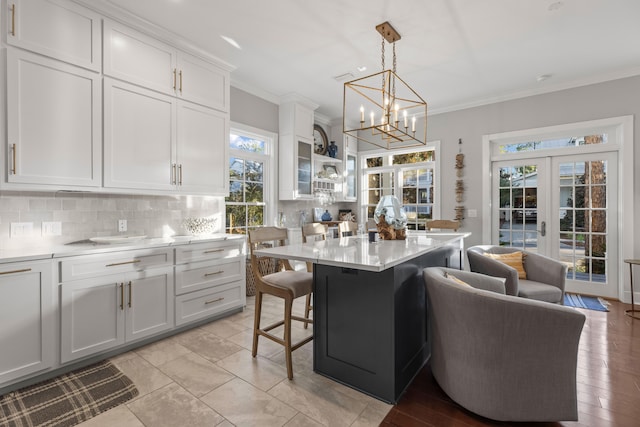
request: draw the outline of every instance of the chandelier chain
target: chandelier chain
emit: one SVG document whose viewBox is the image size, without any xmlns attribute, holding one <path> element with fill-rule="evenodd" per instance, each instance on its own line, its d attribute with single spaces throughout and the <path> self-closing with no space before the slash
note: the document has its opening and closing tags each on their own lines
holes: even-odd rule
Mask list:
<svg viewBox="0 0 640 427">
<path fill-rule="evenodd" d="M 397 62 L 396 53 L 396 45 L 394 41 L 393 46 L 393 69 L 392 88 L 392 97 L 395 104 L 396 95 L 395 78 Z"/>
<path fill-rule="evenodd" d="M 385 39 L 383 35 L 381 38 L 381 59 L 382 71 L 386 70 L 385 69 Z M 383 72 L 382 77 L 382 91 L 383 97 L 384 99 L 385 85 L 385 77 Z"/>
</svg>

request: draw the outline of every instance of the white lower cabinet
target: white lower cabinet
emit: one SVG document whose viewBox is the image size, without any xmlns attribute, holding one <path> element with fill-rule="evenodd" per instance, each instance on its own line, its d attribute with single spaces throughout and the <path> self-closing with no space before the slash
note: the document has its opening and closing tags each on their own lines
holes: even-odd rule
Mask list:
<svg viewBox="0 0 640 427">
<path fill-rule="evenodd" d="M 53 289 L 51 260 L 42 260 L 0 264 L 0 386 L 10 381 L 51 367 L 55 359 L 54 332 L 55 318 L 55 306 Z"/>
<path fill-rule="evenodd" d="M 174 325 L 174 277 L 170 249 L 162 249 L 157 252 L 151 251 L 125 251 L 115 254 L 75 257 L 61 262 L 61 277 L 68 277 L 64 272 L 73 271 L 82 271 L 82 267 L 91 267 L 84 270 L 93 272 L 94 277 L 60 283 L 61 325 L 61 364 L 116 347 L 120 345 L 173 329 Z M 152 267 L 144 268 L 145 261 L 166 259 Z M 119 273 L 137 267 L 141 268 L 137 272 Z M 75 276 L 80 277 L 90 276 L 91 272 Z"/>
<path fill-rule="evenodd" d="M 176 327 L 233 309 L 243 307 L 246 303 L 245 261 L 243 247 L 244 241 L 240 240 L 197 244 L 176 248 L 176 265 L 175 269 L 176 279 Z"/>
</svg>

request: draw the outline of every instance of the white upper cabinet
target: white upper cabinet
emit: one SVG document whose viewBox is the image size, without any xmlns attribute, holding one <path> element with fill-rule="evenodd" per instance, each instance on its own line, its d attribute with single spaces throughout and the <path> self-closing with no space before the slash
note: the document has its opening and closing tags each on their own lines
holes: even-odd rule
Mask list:
<svg viewBox="0 0 640 427">
<path fill-rule="evenodd" d="M 104 187 L 109 188 L 117 188 L 157 190 L 172 190 L 175 186 L 178 171 L 173 162 L 175 147 L 175 99 L 169 96 L 113 79 L 104 78 Z"/>
<path fill-rule="evenodd" d="M 176 70 L 176 49 L 159 41 L 130 28 L 110 21 L 105 20 L 103 25 L 104 43 L 104 64 L 103 71 L 106 75 L 170 95 L 174 94 L 179 82 Z"/>
<path fill-rule="evenodd" d="M 105 20 L 104 27 L 104 74 L 125 81 L 222 111 L 229 112 L 229 73 L 213 64 L 188 54 L 128 27 Z"/>
<path fill-rule="evenodd" d="M 178 169 L 178 178 L 177 183 L 179 191 L 187 194 L 228 195 L 228 173 L 227 156 L 229 129 L 228 114 L 183 101 L 178 101 L 177 110 L 177 150 L 175 162 Z"/>
<path fill-rule="evenodd" d="M 64 0 L 9 0 L 6 26 L 8 44 L 48 56 L 95 71 L 100 71 L 101 65 L 101 41 L 100 24 L 101 20 L 99 15 L 70 1 Z"/>
<path fill-rule="evenodd" d="M 7 51 L 7 181 L 11 183 L 32 184 L 48 187 L 53 186 L 68 186 L 99 187 L 101 183 L 101 100 L 100 76 L 90 71 L 25 51 L 9 47 Z"/>
<path fill-rule="evenodd" d="M 228 191 L 227 152 L 229 129 L 228 114 L 113 79 L 104 78 L 104 186 L 109 188 L 170 191 L 174 193 L 214 195 L 226 195 Z"/>
<path fill-rule="evenodd" d="M 279 162 L 278 166 L 279 172 L 279 196 L 280 200 L 312 199 L 313 131 L 314 110 L 318 106 L 294 101 L 285 101 L 280 105 L 279 114 Z"/>
<path fill-rule="evenodd" d="M 177 88 L 177 94 L 183 99 L 225 112 L 229 112 L 230 100 L 229 102 L 230 91 L 229 72 L 225 71 L 210 63 L 191 55 L 182 52 L 178 52 L 178 60 L 177 71 L 178 75 Z"/>
</svg>

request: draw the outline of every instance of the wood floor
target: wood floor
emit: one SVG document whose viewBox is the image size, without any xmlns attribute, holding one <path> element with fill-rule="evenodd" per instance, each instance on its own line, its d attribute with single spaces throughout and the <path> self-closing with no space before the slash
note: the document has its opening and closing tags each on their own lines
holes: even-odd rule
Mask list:
<svg viewBox="0 0 640 427">
<path fill-rule="evenodd" d="M 577 374 L 579 422 L 539 423 L 512 423 L 496 422 L 480 417 L 465 410 L 448 398 L 437 384 L 432 375 L 428 364 L 419 374 L 397 404 L 388 414 L 380 425 L 384 427 L 399 426 L 431 426 L 438 427 L 449 426 L 536 426 L 545 427 L 576 426 L 605 427 L 611 426 L 622 427 L 640 427 L 640 320 L 634 320 L 623 314 L 630 305 L 610 300 L 609 312 L 600 312 L 588 310 L 581 310 L 587 317 L 580 341 Z"/>
</svg>

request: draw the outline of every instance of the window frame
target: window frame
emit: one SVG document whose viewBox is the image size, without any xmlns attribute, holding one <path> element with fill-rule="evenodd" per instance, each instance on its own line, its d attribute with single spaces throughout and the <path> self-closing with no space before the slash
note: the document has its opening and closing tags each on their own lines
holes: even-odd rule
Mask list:
<svg viewBox="0 0 640 427">
<path fill-rule="evenodd" d="M 402 187 L 400 178 L 402 173 L 407 170 L 423 167 L 433 168 L 433 190 L 435 194 L 433 199 L 432 208 L 432 219 L 440 219 L 441 215 L 441 177 L 440 169 L 441 161 L 440 140 L 429 142 L 425 147 L 413 147 L 395 150 L 390 150 L 380 149 L 364 151 L 358 153 L 358 181 L 358 206 L 359 218 L 366 222 L 369 205 L 368 203 L 368 193 L 369 189 L 368 178 L 369 173 L 394 172 L 394 185 L 392 189 L 394 195 L 400 194 L 399 200 L 402 202 Z M 394 155 L 405 154 L 424 151 L 433 151 L 435 156 L 435 160 L 426 162 L 401 164 L 392 164 L 392 158 Z M 378 167 L 367 167 L 366 163 L 367 159 L 373 157 L 383 157 L 383 165 Z"/>
<path fill-rule="evenodd" d="M 231 122 L 229 135 L 234 134 L 260 140 L 265 142 L 265 150 L 263 154 L 240 150 L 235 149 L 231 147 L 231 140 L 229 137 L 228 148 L 228 155 L 226 160 L 227 168 L 226 180 L 230 181 L 229 168 L 229 162 L 232 157 L 240 158 L 247 160 L 263 162 L 263 182 L 264 188 L 263 197 L 263 201 L 259 203 L 248 203 L 228 202 L 224 199 L 225 213 L 224 225 L 225 232 L 227 231 L 226 212 L 228 204 L 237 205 L 245 205 L 249 206 L 258 205 L 264 206 L 264 225 L 274 223 L 277 209 L 277 175 L 275 159 L 277 158 L 277 134 L 266 130 L 257 128 L 247 125 L 241 123 Z"/>
</svg>

